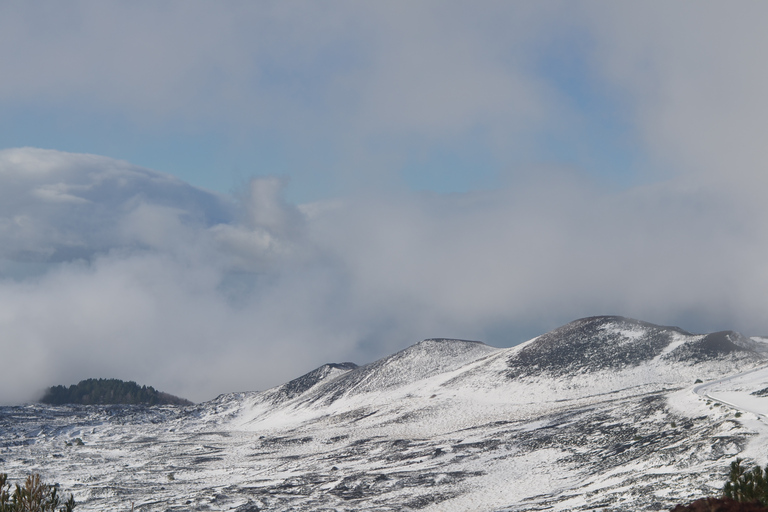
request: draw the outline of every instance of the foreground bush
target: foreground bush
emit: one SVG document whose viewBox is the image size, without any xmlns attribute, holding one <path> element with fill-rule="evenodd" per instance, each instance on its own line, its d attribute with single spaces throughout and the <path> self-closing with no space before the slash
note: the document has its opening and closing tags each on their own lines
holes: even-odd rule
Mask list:
<svg viewBox="0 0 768 512">
<path fill-rule="evenodd" d="M 746 503 L 741 502 L 728 498 L 704 498 L 695 501 L 687 505 L 678 505 L 671 510 L 671 512 L 768 512 L 768 509 L 758 502 Z"/>
<path fill-rule="evenodd" d="M 16 485 L 12 495 L 6 474 L 0 474 L 0 512 L 58 512 L 72 512 L 75 507 L 75 502 L 72 494 L 60 509 L 61 502 L 55 486 L 42 483 L 39 475 L 30 475 L 23 486 Z"/>
<path fill-rule="evenodd" d="M 759 502 L 763 505 L 768 505 L 768 466 L 764 469 L 757 465 L 751 469 L 747 469 L 742 465 L 743 459 L 737 459 L 731 463 L 730 473 L 728 480 L 724 485 L 723 496 L 741 502 Z"/>
</svg>

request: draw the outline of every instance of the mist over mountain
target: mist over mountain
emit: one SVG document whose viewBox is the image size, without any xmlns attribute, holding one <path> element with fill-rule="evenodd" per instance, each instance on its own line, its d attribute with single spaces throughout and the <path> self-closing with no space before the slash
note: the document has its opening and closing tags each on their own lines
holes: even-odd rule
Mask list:
<svg viewBox="0 0 768 512">
<path fill-rule="evenodd" d="M 768 386 L 768 345 L 764 338 L 747 338 L 733 331 L 700 334 L 621 317 L 607 316 L 580 319 L 513 348 L 495 348 L 479 342 L 450 339 L 428 339 L 370 364 L 330 363 L 267 391 L 230 393 L 194 406 L 29 406 L 0 408 L 0 456 L 5 470 L 12 474 L 34 470 L 68 484 L 85 511 L 118 508 L 132 501 L 139 510 L 372 510 L 480 511 L 565 510 L 659 510 L 721 491 L 731 459 L 740 457 L 762 462 L 768 455 L 768 399 L 762 391 Z M 81 438 L 83 446 L 66 446 L 73 438 Z"/>
<path fill-rule="evenodd" d="M 3 352 L 25 347 L 25 357 L 0 374 L 0 404 L 14 404 L 36 399 L 50 383 L 77 382 L 82 376 L 99 375 L 150 382 L 159 389 L 200 402 L 231 390 L 271 388 L 326 361 L 374 362 L 421 338 L 445 336 L 479 340 L 507 348 L 592 311 L 617 311 L 663 324 L 685 325 L 700 332 L 734 329 L 751 334 L 765 334 L 765 314 L 759 306 L 768 299 L 759 255 L 764 252 L 758 202 L 722 195 L 721 190 L 651 187 L 607 192 L 599 183 L 584 183 L 560 171 L 533 175 L 522 185 L 456 194 L 406 193 L 362 194 L 295 205 L 286 199 L 287 177 L 266 176 L 245 180 L 228 195 L 197 188 L 173 176 L 109 157 L 27 147 L 0 150 L 0 308 Z"/>
</svg>

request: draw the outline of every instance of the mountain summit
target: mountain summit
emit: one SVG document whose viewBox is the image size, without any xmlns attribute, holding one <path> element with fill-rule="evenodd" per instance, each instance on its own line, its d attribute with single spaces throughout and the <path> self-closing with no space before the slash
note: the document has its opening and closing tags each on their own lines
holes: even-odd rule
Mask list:
<svg viewBox="0 0 768 512">
<path fill-rule="evenodd" d="M 731 331 L 711 334 L 704 336 L 691 334 L 677 327 L 665 327 L 619 316 L 598 316 L 577 320 L 537 338 L 512 354 L 507 362 L 512 375 L 529 375 L 566 376 L 578 373 L 609 370 L 620 371 L 654 362 L 720 360 L 729 358 L 736 360 L 763 358 L 760 354 L 747 348 L 746 337 Z"/>
<path fill-rule="evenodd" d="M 249 395 L 250 399 L 238 403 L 242 408 L 238 418 L 254 428 L 268 424 L 275 415 L 285 418 L 286 411 L 292 411 L 291 417 L 311 422 L 318 416 L 379 408 L 369 417 L 390 421 L 391 403 L 397 402 L 397 410 L 412 402 L 421 415 L 427 410 L 441 410 L 449 417 L 440 423 L 451 429 L 464 424 L 464 401 L 474 402 L 481 395 L 491 417 L 506 417 L 508 407 L 524 405 L 528 409 L 546 409 L 559 400 L 587 400 L 610 393 L 630 395 L 665 387 L 689 385 L 698 379 L 730 374 L 762 364 L 766 354 L 753 348 L 758 344 L 732 331 L 701 335 L 692 334 L 677 327 L 666 327 L 617 316 L 600 316 L 577 320 L 518 346 L 506 349 L 494 348 L 479 342 L 448 339 L 428 339 L 368 365 L 336 367 L 332 378 L 316 379 L 317 374 L 327 375 L 328 364 L 273 390 Z M 424 397 L 430 397 L 430 402 L 416 406 Z M 277 408 L 274 396 L 281 397 Z M 312 381 L 312 386 L 297 385 Z"/>
</svg>

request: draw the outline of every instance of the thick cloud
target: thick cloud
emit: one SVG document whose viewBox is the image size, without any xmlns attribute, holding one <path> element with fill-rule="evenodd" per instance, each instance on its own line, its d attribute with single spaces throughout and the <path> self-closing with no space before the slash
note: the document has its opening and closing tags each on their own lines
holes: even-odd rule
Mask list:
<svg viewBox="0 0 768 512">
<path fill-rule="evenodd" d="M 768 112 L 764 98 L 768 77 L 762 63 L 768 44 L 761 22 L 768 8 L 761 3 L 642 2 L 485 2 L 483 8 L 460 2 L 309 3 L 288 1 L 260 3 L 228 2 L 226 6 L 206 2 L 104 3 L 72 2 L 11 3 L 0 6 L 0 111 L 16 125 L 24 125 L 30 114 L 42 117 L 31 132 L 58 131 L 48 125 L 72 123 L 96 140 L 95 125 L 115 136 L 126 134 L 112 127 L 130 125 L 146 147 L 154 137 L 168 144 L 180 137 L 216 146 L 212 153 L 233 152 L 261 159 L 262 168 L 251 169 L 251 162 L 235 160 L 243 172 L 284 172 L 293 176 L 296 187 L 322 189 L 327 195 L 371 184 L 375 188 L 399 183 L 401 174 L 424 172 L 420 164 L 469 155 L 460 172 L 468 182 L 486 166 L 490 179 L 520 173 L 520 162 L 566 162 L 594 175 L 628 175 L 641 183 L 684 173 L 697 179 L 764 186 L 762 139 Z M 64 147 L 94 148 L 93 140 L 74 143 L 60 134 Z M 123 155 L 132 153 L 117 141 L 108 147 Z M 450 170 L 439 169 L 439 181 L 450 180 Z M 457 190 L 440 182 L 424 188 Z"/>
<path fill-rule="evenodd" d="M 252 168 L 253 161 L 234 160 L 243 172 L 286 172 L 295 178 L 295 187 L 318 189 L 322 198 L 362 187 L 397 187 L 403 165 L 444 153 L 490 151 L 489 160 L 506 167 L 511 162 L 530 161 L 544 145 L 538 136 L 549 131 L 574 133 L 578 115 L 563 94 L 536 73 L 538 55 L 546 52 L 545 35 L 567 23 L 557 18 L 552 28 L 551 7 L 530 4 L 488 3 L 484 9 L 458 2 L 386 3 L 335 2 L 326 4 L 287 1 L 259 3 L 231 2 L 224 6 L 202 2 L 103 4 L 77 1 L 67 5 L 44 1 L 45 10 L 24 4 L 0 6 L 0 112 L 24 127 L 31 117 L 42 116 L 24 140 L 48 134 L 62 148 L 106 148 L 100 152 L 124 155 L 140 153 L 143 161 L 155 161 L 164 143 L 176 144 L 180 136 L 208 147 L 225 163 L 233 162 L 226 153 L 247 154 L 268 169 Z M 178 161 L 197 166 L 185 153 L 199 153 L 197 148 L 163 160 L 180 173 L 188 172 Z M 82 140 L 56 125 L 75 126 L 90 139 Z M 135 148 L 136 131 L 144 143 Z M 13 138 L 22 130 L 7 128 Z M 564 20 L 571 9 L 563 6 Z"/>
<path fill-rule="evenodd" d="M 28 399 L 45 386 L 99 375 L 135 379 L 199 401 L 225 391 L 260 388 L 278 383 L 329 360 L 368 361 L 428 336 L 458 336 L 508 346 L 580 316 L 615 312 L 698 331 L 729 328 L 766 335 L 768 211 L 762 207 L 768 161 L 762 139 L 768 114 L 764 4 L 555 2 L 418 3 L 284 2 L 193 3 L 8 3 L 0 6 L 0 138 L 32 133 L 20 143 L 125 155 L 131 140 L 140 148 L 174 146 L 161 160 L 182 171 L 206 150 L 238 153 L 243 174 L 285 173 L 310 203 L 297 205 L 283 199 L 287 176 L 246 180 L 233 194 L 212 194 L 171 176 L 105 157 L 26 148 L 0 151 L 0 349 L 7 358 L 23 356 L 0 376 L 0 403 Z M 463 191 L 439 195 L 414 190 Z"/>
<path fill-rule="evenodd" d="M 371 196 L 297 208 L 281 201 L 279 179 L 253 180 L 237 199 L 212 195 L 161 174 L 107 158 L 32 149 L 0 151 L 1 233 L 3 279 L 0 283 L 0 349 L 5 356 L 0 402 L 32 399 L 44 386 L 104 376 L 138 380 L 199 401 L 223 392 L 275 385 L 327 361 L 370 360 L 432 335 L 482 339 L 497 345 L 510 345 L 580 316 L 607 313 L 624 314 L 692 329 L 740 328 L 749 334 L 768 333 L 761 306 L 767 301 L 764 222 L 754 206 L 722 192 L 657 186 L 616 192 L 597 187 L 575 175 L 548 171 L 526 184 L 492 192 L 445 195 L 407 193 Z"/>
<path fill-rule="evenodd" d="M 623 101 L 624 107 L 631 112 L 632 121 L 651 157 L 665 173 L 684 174 L 694 177 L 698 182 L 713 181 L 722 186 L 741 188 L 744 193 L 766 185 L 766 173 L 762 171 L 768 163 L 763 141 L 768 121 L 768 104 L 765 100 L 765 91 L 768 86 L 768 70 L 759 64 L 768 49 L 768 38 L 759 21 L 768 15 L 768 5 L 758 2 L 736 2 L 730 5 L 684 1 L 675 3 L 613 4 L 595 2 L 585 9 L 586 26 L 595 44 L 590 59 L 595 71 Z"/>
<path fill-rule="evenodd" d="M 170 243 L 167 238 L 176 236 L 182 226 L 208 226 L 229 220 L 232 215 L 232 207 L 227 200 L 193 188 L 170 176 L 142 169 L 127 163 L 91 155 L 73 155 L 37 149 L 15 149 L 0 151 L 0 178 L 3 184 L 0 194 L 0 234 L 3 240 L 1 256 L 16 261 L 50 262 L 78 257 L 87 259 L 96 253 L 122 247 L 147 246 Z"/>
</svg>

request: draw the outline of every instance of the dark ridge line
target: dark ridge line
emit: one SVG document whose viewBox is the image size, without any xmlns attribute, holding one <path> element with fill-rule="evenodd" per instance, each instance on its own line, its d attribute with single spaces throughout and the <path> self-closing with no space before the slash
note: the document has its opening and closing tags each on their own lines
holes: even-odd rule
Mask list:
<svg viewBox="0 0 768 512">
<path fill-rule="evenodd" d="M 469 343 L 473 343 L 483 345 L 488 345 L 482 341 L 472 340 L 467 340 L 463 339 L 451 338 L 439 337 L 441 338 L 427 338 L 421 341 L 448 342 L 453 341 Z"/>
</svg>

